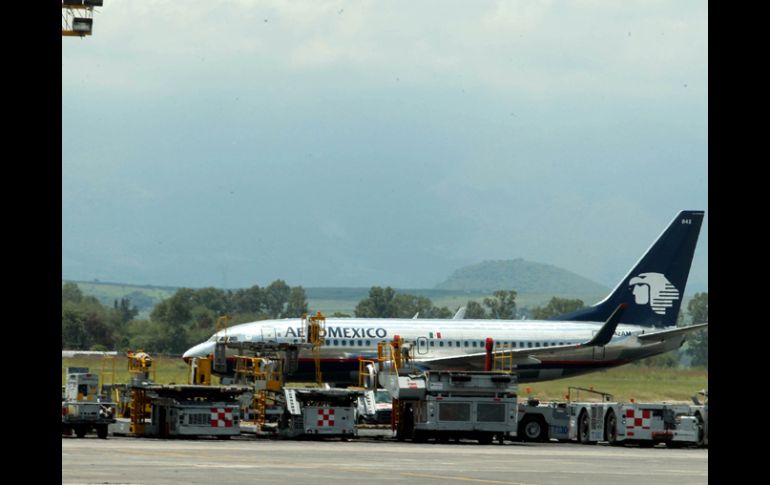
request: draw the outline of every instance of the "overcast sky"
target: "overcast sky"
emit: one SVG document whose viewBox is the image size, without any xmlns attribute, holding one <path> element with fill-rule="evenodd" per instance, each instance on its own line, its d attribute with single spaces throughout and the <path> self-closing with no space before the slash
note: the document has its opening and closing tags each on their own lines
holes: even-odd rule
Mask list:
<svg viewBox="0 0 770 485">
<path fill-rule="evenodd" d="M 62 38 L 62 278 L 179 286 L 245 287 L 284 278 L 290 285 L 433 287 L 460 266 L 490 259 L 521 258 L 560 266 L 613 287 L 680 209 L 707 210 L 687 291 L 707 290 L 708 280 L 708 75 L 708 11 L 706 1 L 328 1 L 107 1 L 94 15 L 94 36 Z"/>
</svg>

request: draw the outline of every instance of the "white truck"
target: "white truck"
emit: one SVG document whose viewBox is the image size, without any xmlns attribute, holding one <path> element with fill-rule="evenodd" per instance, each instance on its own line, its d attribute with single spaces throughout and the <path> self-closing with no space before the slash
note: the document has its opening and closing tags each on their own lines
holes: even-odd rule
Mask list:
<svg viewBox="0 0 770 485">
<path fill-rule="evenodd" d="M 84 437 L 88 432 L 95 430 L 99 438 L 106 439 L 108 434 L 108 425 L 115 422 L 115 404 L 97 393 L 99 379 L 97 374 L 89 373 L 88 368 L 69 367 L 67 371 L 67 379 L 62 404 L 62 434 L 69 436 L 73 431 L 78 438 Z"/>
<path fill-rule="evenodd" d="M 517 380 L 514 374 L 490 372 L 427 371 L 419 373 L 379 373 L 379 380 L 394 400 L 394 424 L 399 441 L 408 438 L 417 443 L 431 438 L 441 441 L 465 438 L 474 439 L 483 444 L 491 443 L 496 436 L 500 440 L 510 433 L 515 431 L 517 426 Z"/>
</svg>

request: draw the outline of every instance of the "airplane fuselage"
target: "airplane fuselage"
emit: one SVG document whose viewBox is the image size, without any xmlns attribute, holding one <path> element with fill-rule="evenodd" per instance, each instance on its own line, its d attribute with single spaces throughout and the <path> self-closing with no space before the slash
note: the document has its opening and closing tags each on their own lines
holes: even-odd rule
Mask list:
<svg viewBox="0 0 770 485">
<path fill-rule="evenodd" d="M 495 344 L 504 344 L 516 349 L 539 349 L 580 343 L 590 340 L 603 323 L 562 321 L 407 319 L 327 318 L 325 325 L 325 338 L 320 354 L 324 379 L 336 383 L 356 382 L 360 358 L 372 359 L 377 357 L 377 344 L 381 341 L 391 342 L 396 335 L 402 340 L 414 342 L 413 360 L 420 368 L 440 370 L 459 367 L 444 365 L 439 359 L 447 357 L 484 354 L 486 338 L 491 338 Z M 641 344 L 634 336 L 651 330 L 645 327 L 621 324 L 617 326 L 613 338 L 607 345 L 575 349 L 551 358 L 539 355 L 539 362 L 518 363 L 517 370 L 520 382 L 548 380 L 571 376 L 628 363 L 646 357 L 675 349 L 684 341 L 684 337 L 660 343 Z M 299 318 L 276 320 L 267 320 L 237 325 L 225 331 L 229 341 L 300 343 L 304 341 L 304 322 Z M 213 353 L 214 342 L 226 336 L 222 331 L 185 353 L 185 357 L 204 356 Z M 293 377 L 313 376 L 314 364 L 311 353 L 304 351 L 300 353 L 300 367 Z M 464 370 L 483 370 L 484 358 L 480 356 L 463 365 Z M 236 351 L 228 350 L 228 356 L 234 356 Z"/>
</svg>

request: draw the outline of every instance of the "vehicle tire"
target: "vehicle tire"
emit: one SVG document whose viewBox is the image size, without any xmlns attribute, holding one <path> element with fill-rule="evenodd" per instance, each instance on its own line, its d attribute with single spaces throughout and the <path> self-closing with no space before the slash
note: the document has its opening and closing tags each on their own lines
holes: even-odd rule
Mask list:
<svg viewBox="0 0 770 485">
<path fill-rule="evenodd" d="M 613 410 L 610 410 L 607 414 L 605 422 L 605 440 L 612 446 L 617 446 L 620 444 L 617 438 L 617 418 Z"/>
<path fill-rule="evenodd" d="M 106 439 L 108 435 L 108 426 L 107 424 L 97 425 L 97 434 L 98 438 L 102 439 Z"/>
<path fill-rule="evenodd" d="M 78 426 L 75 426 L 74 429 L 75 433 L 78 438 L 83 438 L 85 435 L 87 431 L 87 427 L 82 425 Z"/>
<path fill-rule="evenodd" d="M 531 442 L 536 441 L 545 441 L 548 439 L 545 424 L 542 419 L 534 416 L 528 416 L 524 418 L 519 426 L 519 430 L 518 435 L 525 441 Z"/>
<path fill-rule="evenodd" d="M 593 444 L 590 440 L 590 426 L 588 414 L 585 410 L 581 414 L 579 420 L 578 436 L 578 440 L 583 444 Z"/>
</svg>

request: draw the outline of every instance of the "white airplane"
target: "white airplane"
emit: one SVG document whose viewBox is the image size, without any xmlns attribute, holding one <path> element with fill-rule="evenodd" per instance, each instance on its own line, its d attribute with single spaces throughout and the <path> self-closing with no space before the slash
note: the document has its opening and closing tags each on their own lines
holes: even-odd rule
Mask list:
<svg viewBox="0 0 770 485">
<path fill-rule="evenodd" d="M 590 307 L 547 320 L 463 320 L 461 309 L 455 319 L 327 318 L 325 324 L 325 340 L 321 350 L 321 369 L 325 380 L 340 385 L 358 382 L 359 362 L 360 358 L 376 360 L 378 341 L 391 341 L 397 336 L 401 341 L 413 342 L 413 365 L 422 370 L 484 370 L 488 345 L 504 344 L 510 347 L 520 382 L 540 381 L 567 377 L 625 364 L 679 348 L 685 341 L 686 334 L 706 328 L 708 323 L 675 327 L 704 213 L 700 211 L 681 211 L 631 270 L 605 299 Z M 304 341 L 303 321 L 298 317 L 241 324 L 216 333 L 208 340 L 189 349 L 183 356 L 184 360 L 212 355 L 217 341 L 299 343 Z M 295 379 L 314 380 L 314 360 L 309 352 L 301 351 Z M 228 358 L 236 352 L 228 349 Z"/>
</svg>

